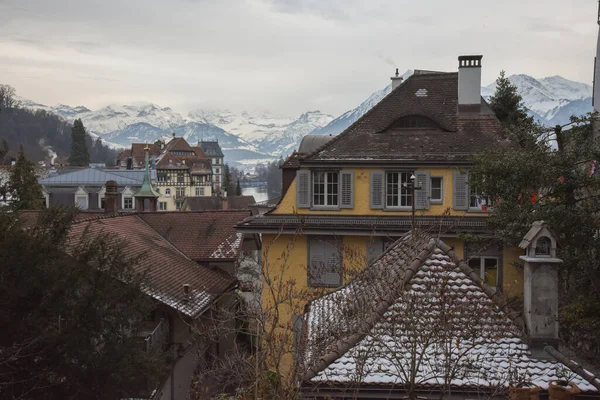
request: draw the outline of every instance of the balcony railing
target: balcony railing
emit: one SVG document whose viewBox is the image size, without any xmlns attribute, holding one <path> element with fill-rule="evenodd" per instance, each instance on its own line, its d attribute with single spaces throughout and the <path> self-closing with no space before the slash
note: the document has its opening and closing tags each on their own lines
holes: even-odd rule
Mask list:
<svg viewBox="0 0 600 400">
<path fill-rule="evenodd" d="M 158 346 L 162 346 L 163 348 L 167 345 L 169 332 L 169 326 L 168 322 L 165 318 L 161 318 L 161 319 L 152 331 L 148 335 L 145 339 L 146 350 L 149 351 L 154 348 Z"/>
</svg>

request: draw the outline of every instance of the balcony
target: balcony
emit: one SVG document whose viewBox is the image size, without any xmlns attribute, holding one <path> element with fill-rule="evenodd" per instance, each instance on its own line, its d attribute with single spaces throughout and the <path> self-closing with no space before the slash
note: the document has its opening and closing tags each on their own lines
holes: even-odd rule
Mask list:
<svg viewBox="0 0 600 400">
<path fill-rule="evenodd" d="M 144 342 L 146 351 L 150 351 L 152 349 L 160 347 L 160 348 L 164 349 L 168 346 L 169 332 L 169 324 L 167 318 L 161 318 L 157 325 L 156 322 L 149 322 L 143 326 L 140 332 L 140 336 L 144 337 Z"/>
</svg>

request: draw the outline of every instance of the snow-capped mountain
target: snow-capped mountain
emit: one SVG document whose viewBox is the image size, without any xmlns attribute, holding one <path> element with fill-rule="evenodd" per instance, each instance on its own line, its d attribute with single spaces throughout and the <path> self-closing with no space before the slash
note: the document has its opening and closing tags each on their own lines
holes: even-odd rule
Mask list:
<svg viewBox="0 0 600 400">
<path fill-rule="evenodd" d="M 344 113 L 322 128 L 319 128 L 312 132 L 312 134 L 325 135 L 336 135 L 340 133 L 357 120 L 391 92 L 391 83 L 383 89 L 373 93 L 357 107 Z M 404 80 L 405 80 L 413 74 L 413 70 L 407 70 L 402 76 Z"/>
<path fill-rule="evenodd" d="M 567 123 L 571 115 L 582 115 L 592 111 L 591 99 L 592 95 L 592 87 L 584 83 L 572 81 L 559 76 L 555 76 L 538 79 L 522 74 L 507 77 L 511 82 L 517 86 L 525 105 L 529 109 L 531 114 L 541 122 L 550 126 Z M 482 89 L 482 94 L 486 99 L 493 95 L 497 84 L 494 82 Z"/>
</svg>

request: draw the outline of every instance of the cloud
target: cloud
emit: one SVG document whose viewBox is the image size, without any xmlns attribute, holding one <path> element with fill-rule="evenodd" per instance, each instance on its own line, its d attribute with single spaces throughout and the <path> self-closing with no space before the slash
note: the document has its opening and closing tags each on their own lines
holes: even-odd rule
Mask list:
<svg viewBox="0 0 600 400">
<path fill-rule="evenodd" d="M 537 0 L 507 0 L 500 3 L 489 0 L 458 0 L 451 2 L 432 0 L 197 0 L 105 0 L 98 2 L 67 0 L 28 2 L 21 0 L 0 0 L 0 76 L 6 76 L 21 95 L 38 102 L 80 104 L 93 108 L 116 102 L 146 101 L 182 109 L 201 107 L 258 110 L 270 110 L 279 114 L 297 115 L 311 108 L 337 115 L 355 106 L 374 91 L 383 88 L 396 67 L 403 71 L 411 69 L 455 70 L 458 54 L 484 53 L 483 83 L 492 82 L 501 69 L 540 77 L 559 74 L 571 79 L 588 82 L 598 25 L 588 17 L 595 12 L 595 5 L 578 0 L 565 9 L 563 0 L 547 0 L 541 8 Z"/>
</svg>

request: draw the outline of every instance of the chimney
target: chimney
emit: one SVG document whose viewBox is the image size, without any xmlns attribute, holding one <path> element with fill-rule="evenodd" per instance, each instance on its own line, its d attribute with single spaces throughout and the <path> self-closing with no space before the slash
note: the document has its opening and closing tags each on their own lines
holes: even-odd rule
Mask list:
<svg viewBox="0 0 600 400">
<path fill-rule="evenodd" d="M 395 75 L 390 78 L 392 82 L 392 91 L 402 84 L 403 80 L 403 77 L 399 76 L 399 73 L 398 68 L 396 68 Z"/>
<path fill-rule="evenodd" d="M 105 202 L 104 209 L 106 214 L 110 214 L 118 212 L 118 196 L 117 183 L 113 180 L 108 180 L 105 185 Z"/>
<path fill-rule="evenodd" d="M 188 284 L 183 284 L 184 298 L 184 302 L 189 302 L 190 298 L 190 285 Z"/>
<path fill-rule="evenodd" d="M 520 248 L 525 250 L 526 254 L 519 258 L 524 261 L 524 318 L 530 342 L 530 348 L 533 354 L 539 356 L 546 356 L 544 349 L 547 345 L 558 349 L 558 335 L 559 331 L 558 314 L 558 269 L 563 260 L 556 258 L 557 241 L 555 236 L 550 230 L 547 224 L 542 221 L 535 221 L 519 245 Z"/>
<path fill-rule="evenodd" d="M 467 110 L 479 113 L 481 104 L 481 65 L 482 55 L 458 56 L 459 63 L 458 78 L 458 101 L 459 109 Z"/>
</svg>

